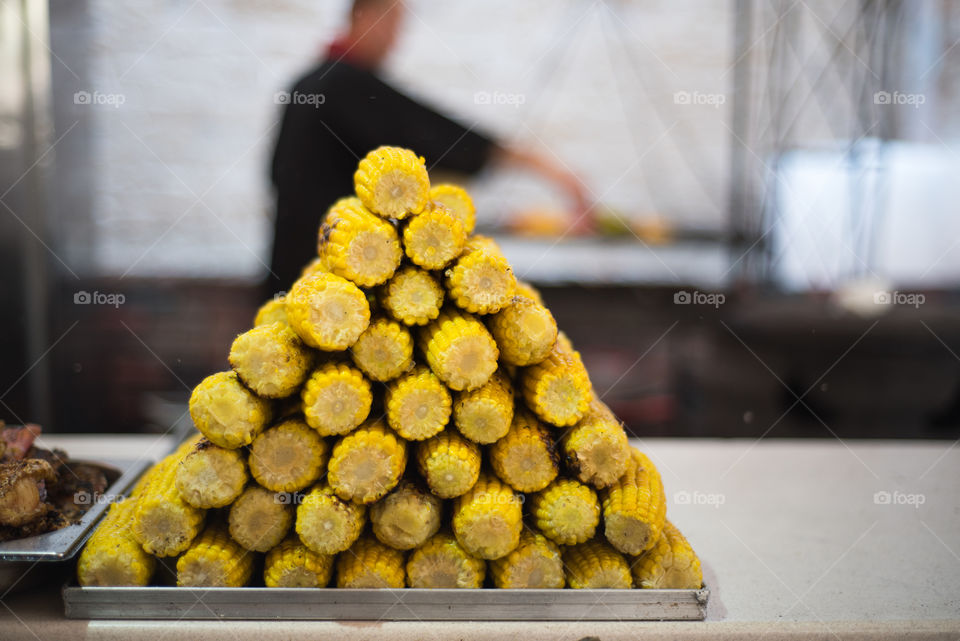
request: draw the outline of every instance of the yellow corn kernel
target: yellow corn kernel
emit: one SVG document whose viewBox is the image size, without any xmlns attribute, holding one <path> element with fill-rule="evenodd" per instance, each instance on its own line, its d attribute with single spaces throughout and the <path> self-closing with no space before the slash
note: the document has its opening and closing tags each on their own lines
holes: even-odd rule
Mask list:
<svg viewBox="0 0 960 641">
<path fill-rule="evenodd" d="M 399 435 L 408 440 L 418 441 L 432 437 L 443 430 L 450 418 L 452 401 L 450 394 L 446 387 L 427 367 L 419 366 L 409 373 L 391 382 L 387 387 L 384 398 L 388 423 Z"/>
<path fill-rule="evenodd" d="M 426 480 L 432 492 L 440 498 L 447 499 L 462 495 L 473 487 L 479 476 L 481 464 L 481 455 L 479 447 L 474 443 L 462 437 L 454 431 L 448 429 L 429 439 L 417 444 L 416 456 L 419 471 Z"/>
<path fill-rule="evenodd" d="M 325 473 L 330 448 L 326 441 L 314 430 L 302 420 L 298 418 L 290 418 L 266 430 L 255 439 L 250 449 L 249 462 L 251 476 L 263 487 L 273 492 L 294 492 L 305 488 L 312 484 Z"/>
<path fill-rule="evenodd" d="M 491 239 L 475 236 L 467 244 L 463 252 L 453 265 L 446 272 L 446 285 L 450 298 L 457 306 L 471 313 L 484 314 L 496 313 L 511 301 L 516 285 L 516 279 L 509 264 Z"/>
<path fill-rule="evenodd" d="M 631 558 L 631 569 L 635 588 L 664 589 L 699 589 L 704 585 L 700 560 L 685 537 L 670 521 L 666 521 L 660 537 L 652 548 L 640 556 Z"/>
<path fill-rule="evenodd" d="M 502 361 L 517 366 L 530 366 L 543 361 L 550 353 L 556 341 L 558 332 L 556 322 L 548 309 L 527 296 L 513 296 L 511 303 L 489 318 L 488 326 L 500 350 Z"/>
<path fill-rule="evenodd" d="M 430 188 L 428 195 L 428 199 L 439 203 L 451 210 L 460 221 L 467 235 L 472 234 L 474 230 L 476 221 L 476 209 L 471 197 L 463 188 L 450 184 L 439 184 Z"/>
<path fill-rule="evenodd" d="M 540 533 L 525 527 L 521 534 L 519 546 L 505 556 L 490 562 L 490 570 L 495 586 L 502 589 L 559 589 L 565 586 L 565 574 L 559 547 Z"/>
<path fill-rule="evenodd" d="M 285 306 L 285 295 L 278 295 L 265 302 L 257 311 L 254 321 L 254 326 L 258 326 L 270 324 L 277 322 L 287 322 Z"/>
<path fill-rule="evenodd" d="M 592 393 L 592 388 L 588 374 L 578 354 L 560 349 L 559 341 L 545 360 L 533 366 L 523 369 L 520 375 L 523 394 L 528 407 L 535 412 L 541 420 L 559 427 L 574 425 L 582 418 L 588 409 Z"/>
<path fill-rule="evenodd" d="M 337 561 L 337 588 L 404 588 L 405 584 L 404 553 L 381 543 L 371 536 L 363 536 L 357 540 L 349 550 L 339 555 Z"/>
<path fill-rule="evenodd" d="M 77 566 L 77 576 L 80 586 L 148 586 L 155 569 L 155 558 L 145 551 L 133 536 L 131 529 L 137 498 L 128 498 L 111 505 L 108 512 L 89 539 L 81 552 Z"/>
<path fill-rule="evenodd" d="M 408 329 L 400 323 L 391 319 L 381 317 L 372 321 L 368 327 L 360 336 L 350 351 L 354 363 L 372 380 L 383 382 L 393 379 L 409 370 L 413 364 L 413 340 Z"/>
<path fill-rule="evenodd" d="M 633 585 L 628 563 L 621 554 L 599 538 L 587 542 L 564 548 L 562 555 L 567 574 L 568 587 L 576 589 L 629 589 Z"/>
<path fill-rule="evenodd" d="M 546 306 L 543 300 L 541 293 L 528 282 L 518 280 L 516 285 L 515 294 L 528 298 L 539 304 L 539 305 Z"/>
<path fill-rule="evenodd" d="M 301 277 L 320 272 L 329 272 L 330 270 L 323 256 L 319 255 L 315 258 L 302 269 L 300 276 Z"/>
<path fill-rule="evenodd" d="M 407 460 L 406 442 L 380 420 L 374 420 L 366 423 L 346 436 L 340 438 L 334 447 L 328 466 L 328 479 L 335 492 L 342 498 L 360 503 L 370 503 L 384 496 L 396 486 L 405 469 Z"/>
<path fill-rule="evenodd" d="M 372 505 L 370 509 L 370 519 L 374 535 L 383 543 L 398 550 L 408 550 L 419 546 L 439 530 L 441 523 L 441 500 L 412 481 L 403 481 L 389 494 Z"/>
<path fill-rule="evenodd" d="M 271 406 L 269 401 L 258 397 L 241 383 L 236 372 L 218 372 L 208 377 L 194 388 L 189 401 L 189 410 L 194 424 L 205 437 L 218 446 L 233 449 L 250 444 L 271 420 Z"/>
<path fill-rule="evenodd" d="M 391 316 L 407 325 L 424 325 L 436 318 L 439 314 L 445 295 L 443 288 L 433 275 L 416 267 L 407 265 L 399 268 L 392 278 L 381 288 L 378 299 L 381 305 Z"/>
<path fill-rule="evenodd" d="M 523 497 L 514 493 L 511 488 L 489 473 L 481 473 L 477 481 L 469 491 L 454 500 L 452 526 L 458 542 L 472 555 L 489 560 L 500 558 L 508 554 L 518 546 L 522 525 L 522 507 Z"/>
<path fill-rule="evenodd" d="M 206 511 L 190 505 L 183 500 L 175 484 L 177 468 L 185 453 L 178 451 L 163 459 L 157 466 L 146 486 L 142 489 L 137 498 L 131 530 L 135 539 L 151 554 L 161 557 L 177 555 L 187 549 L 193 540 L 202 530 Z"/>
<path fill-rule="evenodd" d="M 327 351 L 340 351 L 351 347 L 370 322 L 369 303 L 363 291 L 349 281 L 333 274 L 320 272 L 308 275 L 297 280 L 285 298 L 287 319 L 293 329 L 308 346 Z"/>
<path fill-rule="evenodd" d="M 234 340 L 229 355 L 229 362 L 245 385 L 261 397 L 280 398 L 293 394 L 300 388 L 313 366 L 314 352 L 304 345 L 297 335 L 286 322 L 278 322 L 258 326 L 240 335 Z"/>
<path fill-rule="evenodd" d="M 243 587 L 249 583 L 252 573 L 254 555 L 244 549 L 233 540 L 221 524 L 210 524 L 177 561 L 177 585 L 183 587 Z"/>
<path fill-rule="evenodd" d="M 448 387 L 457 391 L 474 389 L 484 384 L 496 370 L 499 353 L 495 341 L 482 323 L 473 316 L 453 309 L 444 309 L 437 319 L 421 330 L 419 346 L 432 370 Z"/>
<path fill-rule="evenodd" d="M 530 513 L 538 529 L 554 542 L 565 545 L 573 545 L 587 541 L 593 537 L 600 518 L 600 507 L 595 489 L 571 479 L 558 478 L 544 489 L 530 497 Z"/>
<path fill-rule="evenodd" d="M 229 512 L 229 532 L 231 537 L 245 549 L 256 552 L 266 552 L 281 542 L 288 532 L 293 521 L 293 512 L 290 495 L 272 492 L 257 485 L 249 485 L 231 506 Z"/>
<path fill-rule="evenodd" d="M 424 269 L 431 270 L 441 269 L 460 255 L 464 248 L 467 238 L 467 233 L 459 219 L 454 213 L 441 204 L 430 202 L 420 214 L 412 218 L 406 225 L 403 232 L 403 241 L 406 254 L 413 263 Z"/>
<path fill-rule="evenodd" d="M 624 554 L 639 555 L 653 547 L 660 535 L 665 521 L 666 505 L 664 490 L 659 472 L 647 456 L 631 447 L 631 454 L 625 474 L 609 487 L 601 491 L 605 536 L 611 545 Z"/>
<path fill-rule="evenodd" d="M 453 408 L 454 423 L 462 435 L 477 443 L 484 444 L 492 443 L 503 437 L 509 430 L 514 415 L 514 393 L 509 377 L 501 370 L 497 370 L 485 384 L 476 389 L 457 393 Z"/>
<path fill-rule="evenodd" d="M 436 534 L 410 554 L 406 567 L 409 588 L 445 588 L 450 589 L 461 588 L 482 588 L 485 576 L 486 564 L 483 560 L 475 557 L 466 552 L 451 533 L 444 531 Z"/>
<path fill-rule="evenodd" d="M 402 252 L 396 227 L 367 210 L 357 198 L 343 198 L 331 207 L 320 229 L 319 249 L 325 265 L 333 273 L 363 287 L 371 287 L 383 283 L 392 276 L 402 259 Z"/>
<path fill-rule="evenodd" d="M 343 363 L 329 362 L 316 369 L 309 377 L 301 392 L 303 411 L 306 422 L 322 436 L 342 435 L 356 428 L 368 417 L 372 402 L 372 394 L 370 384 L 360 371 Z"/>
<path fill-rule="evenodd" d="M 564 435 L 561 444 L 563 456 L 567 469 L 582 482 L 590 484 L 599 489 L 611 485 L 626 472 L 630 451 L 627 435 L 623 427 L 606 405 L 594 395 L 587 413 L 576 426 Z"/>
<path fill-rule="evenodd" d="M 335 554 L 348 549 L 360 535 L 366 522 L 366 506 L 339 498 L 327 482 L 321 482 L 312 488 L 301 501 L 296 511 L 296 531 L 303 543 L 311 550 L 320 554 Z"/>
<path fill-rule="evenodd" d="M 430 186 L 424 159 L 409 150 L 397 147 L 382 146 L 370 152 L 360 162 L 354 176 L 355 190 L 358 197 L 369 210 L 385 218 L 403 219 L 410 215 L 419 214 L 426 204 Z"/>
<path fill-rule="evenodd" d="M 267 553 L 264 566 L 264 582 L 267 587 L 325 588 L 329 583 L 332 575 L 334 557 L 329 554 L 316 553 L 308 548 L 295 536 L 291 535 Z"/>
<path fill-rule="evenodd" d="M 243 490 L 248 478 L 246 461 L 243 450 L 232 450 L 217 446 L 205 438 L 183 457 L 178 466 L 175 478 L 175 484 L 182 499 L 194 507 L 205 509 L 223 507 L 234 501 Z"/>
<path fill-rule="evenodd" d="M 531 413 L 524 409 L 518 409 L 515 413 L 510 429 L 506 435 L 491 446 L 489 452 L 489 460 L 498 477 L 519 492 L 536 492 L 544 488 L 555 479 L 559 471 L 559 459 L 550 430 L 539 422 Z"/>
</svg>

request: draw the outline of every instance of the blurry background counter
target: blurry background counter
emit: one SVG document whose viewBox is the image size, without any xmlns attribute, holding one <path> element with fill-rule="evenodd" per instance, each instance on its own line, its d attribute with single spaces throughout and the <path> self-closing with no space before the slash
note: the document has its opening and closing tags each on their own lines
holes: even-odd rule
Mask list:
<svg viewBox="0 0 960 641">
<path fill-rule="evenodd" d="M 0 598 L 0 635 L 6 641 L 25 639 L 131 639 L 189 635 L 196 639 L 287 639 L 301 634 L 342 639 L 389 638 L 393 640 L 432 638 L 495 639 L 519 635 L 532 640 L 649 638 L 772 639 L 814 638 L 927 639 L 960 637 L 960 605 L 955 587 L 960 583 L 960 558 L 956 541 L 960 520 L 956 494 L 960 480 L 960 449 L 941 441 L 883 441 L 843 443 L 833 440 L 767 440 L 647 439 L 633 441 L 656 462 L 671 490 L 668 500 L 672 518 L 688 535 L 705 564 L 705 579 L 712 593 L 706 622 L 474 622 L 170 621 L 85 621 L 64 619 L 59 585 L 48 585 Z M 81 458 L 160 455 L 171 443 L 167 437 L 146 437 L 48 436 L 45 441 Z"/>
</svg>

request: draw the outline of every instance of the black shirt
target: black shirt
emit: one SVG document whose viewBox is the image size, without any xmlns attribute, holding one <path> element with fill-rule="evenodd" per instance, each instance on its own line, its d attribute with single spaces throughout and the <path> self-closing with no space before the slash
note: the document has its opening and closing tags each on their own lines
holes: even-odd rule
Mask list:
<svg viewBox="0 0 960 641">
<path fill-rule="evenodd" d="M 299 80 L 290 93 L 274 153 L 271 174 L 277 197 L 274 240 L 267 286 L 270 293 L 287 289 L 305 265 L 316 256 L 317 234 L 320 223 L 328 208 L 338 199 L 353 194 L 353 175 L 359 160 L 369 151 L 381 145 L 394 145 L 408 148 L 425 157 L 427 167 L 475 174 L 485 165 L 495 145 L 491 138 L 461 125 L 400 93 L 371 72 L 353 66 L 343 61 L 327 60 Z"/>
</svg>

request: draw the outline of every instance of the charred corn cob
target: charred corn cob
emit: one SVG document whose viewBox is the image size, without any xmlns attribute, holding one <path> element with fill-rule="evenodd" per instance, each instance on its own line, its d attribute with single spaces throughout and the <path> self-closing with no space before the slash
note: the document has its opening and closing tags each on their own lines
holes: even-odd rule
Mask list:
<svg viewBox="0 0 960 641">
<path fill-rule="evenodd" d="M 410 554 L 406 566 L 408 585 L 413 588 L 481 588 L 485 577 L 486 563 L 482 560 L 471 555 L 464 550 L 451 533 L 444 531 L 436 534 Z"/>
<path fill-rule="evenodd" d="M 420 214 L 412 218 L 406 225 L 403 232 L 403 242 L 406 255 L 415 264 L 427 270 L 441 269 L 460 255 L 464 248 L 467 238 L 467 233 L 459 218 L 450 210 L 442 204 L 430 202 Z"/>
<path fill-rule="evenodd" d="M 428 195 L 428 200 L 440 203 L 452 211 L 462 224 L 467 235 L 472 234 L 475 227 L 475 206 L 468 192 L 459 186 L 448 184 L 440 184 L 430 188 Z"/>
<path fill-rule="evenodd" d="M 508 431 L 513 418 L 514 408 L 514 395 L 512 385 L 508 377 L 502 370 L 497 370 L 484 385 L 471 391 L 459 392 L 456 396 L 453 408 L 454 423 L 462 435 L 477 443 L 484 444 L 492 443 L 503 437 Z"/>
<path fill-rule="evenodd" d="M 193 448 L 179 463 L 175 478 L 175 485 L 182 499 L 193 507 L 205 509 L 223 507 L 234 501 L 242 492 L 248 478 L 246 461 L 242 450 L 232 450 L 217 446 L 205 438 Z"/>
<path fill-rule="evenodd" d="M 411 372 L 393 381 L 388 385 L 384 398 L 389 425 L 407 440 L 423 440 L 431 437 L 443 430 L 450 418 L 452 401 L 446 386 L 426 367 L 418 366 Z"/>
<path fill-rule="evenodd" d="M 540 533 L 524 527 L 518 547 L 505 556 L 490 562 L 490 572 L 496 587 L 506 589 L 563 589 L 565 582 L 564 568 L 559 547 Z"/>
<path fill-rule="evenodd" d="M 496 313 L 511 301 L 517 282 L 510 266 L 493 241 L 476 235 L 467 244 L 462 254 L 446 272 L 446 285 L 450 298 L 457 306 L 471 313 L 484 314 Z"/>
<path fill-rule="evenodd" d="M 210 524 L 177 561 L 177 585 L 183 587 L 242 587 L 247 585 L 251 578 L 254 556 L 235 542 L 221 524 Z"/>
<path fill-rule="evenodd" d="M 444 309 L 437 319 L 421 330 L 419 346 L 432 370 L 448 387 L 457 391 L 474 389 L 484 384 L 496 370 L 499 352 L 494 340 L 483 324 L 473 316 L 451 309 Z"/>
<path fill-rule="evenodd" d="M 462 495 L 473 487 L 479 476 L 481 464 L 481 454 L 478 446 L 451 430 L 446 430 L 426 441 L 417 444 L 417 457 L 418 469 L 427 482 L 432 492 L 440 498 L 447 499 Z"/>
<path fill-rule="evenodd" d="M 393 225 L 368 211 L 357 198 L 343 198 L 331 207 L 320 229 L 319 250 L 325 265 L 333 273 L 363 287 L 371 287 L 383 283 L 393 275 L 402 258 L 402 252 L 397 231 Z"/>
<path fill-rule="evenodd" d="M 191 506 L 182 499 L 175 485 L 175 480 L 179 462 L 185 454 L 179 450 L 162 460 L 150 474 L 150 479 L 137 497 L 131 530 L 135 539 L 143 546 L 144 550 L 158 557 L 173 556 L 185 551 L 203 528 L 205 514 L 204 510 Z"/>
<path fill-rule="evenodd" d="M 333 567 L 333 555 L 314 552 L 306 547 L 296 536 L 290 535 L 266 555 L 264 570 L 264 582 L 267 587 L 287 587 L 324 588 L 330 583 Z"/>
<path fill-rule="evenodd" d="M 604 534 L 609 543 L 624 554 L 639 555 L 653 547 L 660 535 L 665 522 L 666 506 L 663 484 L 659 472 L 647 456 L 631 447 L 631 454 L 625 474 L 613 484 L 601 492 L 604 522 Z"/>
<path fill-rule="evenodd" d="M 270 324 L 277 322 L 287 323 L 285 307 L 285 295 L 280 295 L 272 298 L 263 304 L 257 311 L 254 321 L 254 326 Z"/>
<path fill-rule="evenodd" d="M 241 383 L 236 372 L 218 372 L 208 377 L 194 388 L 189 401 L 189 410 L 194 423 L 200 432 L 213 443 L 221 447 L 233 449 L 250 444 L 269 422 L 271 417 L 271 406 L 269 401 L 258 397 Z"/>
<path fill-rule="evenodd" d="M 526 410 L 521 409 L 515 412 L 513 421 L 507 434 L 491 446 L 489 451 L 491 464 L 498 477 L 519 492 L 536 492 L 543 489 L 556 478 L 559 471 L 559 459 L 550 431 Z"/>
<path fill-rule="evenodd" d="M 366 506 L 341 499 L 335 493 L 328 483 L 322 482 L 313 487 L 302 500 L 297 508 L 296 519 L 296 531 L 303 543 L 311 550 L 319 554 L 335 554 L 348 549 L 360 535 L 366 520 Z"/>
<path fill-rule="evenodd" d="M 522 507 L 523 497 L 514 493 L 511 488 L 489 473 L 481 473 L 476 483 L 468 492 L 454 500 L 452 526 L 458 542 L 472 555 L 489 560 L 500 558 L 508 554 L 517 547 L 522 527 Z"/>
<path fill-rule="evenodd" d="M 441 522 L 441 500 L 412 481 L 403 481 L 389 494 L 372 505 L 370 509 L 370 519 L 374 535 L 383 543 L 398 550 L 408 550 L 419 546 L 439 530 Z"/>
<path fill-rule="evenodd" d="M 111 505 L 107 514 L 89 539 L 80 555 L 77 567 L 77 576 L 80 586 L 148 586 L 155 569 L 155 558 L 147 553 L 132 535 L 131 526 L 136 505 L 136 498 L 128 498 Z"/>
<path fill-rule="evenodd" d="M 408 329 L 400 323 L 391 319 L 381 317 L 372 321 L 368 327 L 360 336 L 350 351 L 353 361 L 370 379 L 383 382 L 396 378 L 412 367 L 413 340 Z"/>
<path fill-rule="evenodd" d="M 308 346 L 327 351 L 343 350 L 353 345 L 369 323 L 370 317 L 369 303 L 363 291 L 349 281 L 333 274 L 320 272 L 305 276 L 297 280 L 285 298 L 287 319 L 293 329 Z"/>
<path fill-rule="evenodd" d="M 340 554 L 337 560 L 337 588 L 403 588 L 405 584 L 404 553 L 381 543 L 371 536 L 363 536 L 357 540 L 349 550 Z"/>
<path fill-rule="evenodd" d="M 426 203 L 429 191 L 429 179 L 423 158 L 406 149 L 396 147 L 382 146 L 372 151 L 359 163 L 354 179 L 356 193 L 365 206 L 373 212 L 385 218 L 403 219 L 410 215 L 419 214 Z"/>
<path fill-rule="evenodd" d="M 326 441 L 322 438 L 301 419 L 292 417 L 266 430 L 255 439 L 250 449 L 249 463 L 251 475 L 263 487 L 274 492 L 294 492 L 305 488 L 314 483 L 325 471 L 330 448 Z"/>
<path fill-rule="evenodd" d="M 489 318 L 488 326 L 500 349 L 502 361 L 517 366 L 530 366 L 543 361 L 550 353 L 556 341 L 558 332 L 556 323 L 550 311 L 544 306 L 525 296 L 514 296 L 510 304 Z"/>
<path fill-rule="evenodd" d="M 564 548 L 562 556 L 566 570 L 568 587 L 576 589 L 630 589 L 632 584 L 629 565 L 622 555 L 611 546 L 599 539 Z"/>
<path fill-rule="evenodd" d="M 590 487 L 571 479 L 559 478 L 542 490 L 530 497 L 530 512 L 537 527 L 546 536 L 556 543 L 570 545 L 581 543 L 593 538 L 600 516 L 600 508 L 596 492 Z"/>
<path fill-rule="evenodd" d="M 704 585 L 700 561 L 687 540 L 679 530 L 666 520 L 660 537 L 652 548 L 639 557 L 631 557 L 631 570 L 635 588 L 670 589 L 698 589 Z"/>
<path fill-rule="evenodd" d="M 368 422 L 337 442 L 333 449 L 328 468 L 328 481 L 339 497 L 359 503 L 370 503 L 384 496 L 396 486 L 406 466 L 407 459 L 406 442 L 379 420 Z"/>
<path fill-rule="evenodd" d="M 621 424 L 604 404 L 594 396 L 587 413 L 577 425 L 564 435 L 561 446 L 565 463 L 568 470 L 582 482 L 590 484 L 597 488 L 604 488 L 615 482 L 626 471 L 630 453 L 626 432 Z"/>
<path fill-rule="evenodd" d="M 527 406 L 536 413 L 541 420 L 559 427 L 573 425 L 581 419 L 588 409 L 592 393 L 592 389 L 588 374 L 578 354 L 561 349 L 559 340 L 545 360 L 537 364 L 522 370 L 520 383 Z"/>
<path fill-rule="evenodd" d="M 444 299 L 444 290 L 432 274 L 413 266 L 405 266 L 398 269 L 392 278 L 381 288 L 378 300 L 383 308 L 394 318 L 408 325 L 424 325 L 438 316 Z"/>
<path fill-rule="evenodd" d="M 244 384 L 259 396 L 269 398 L 282 398 L 294 393 L 299 389 L 310 372 L 314 359 L 314 352 L 307 348 L 286 322 L 279 321 L 271 324 L 260 325 L 240 335 L 234 340 L 229 355 L 230 364 Z"/>
<path fill-rule="evenodd" d="M 249 485 L 230 507 L 229 516 L 229 533 L 234 540 L 246 549 L 255 552 L 266 552 L 281 542 L 289 530 L 293 520 L 293 512 L 290 495 L 272 492 L 256 485 Z"/>
<path fill-rule="evenodd" d="M 361 424 L 369 414 L 372 402 L 372 394 L 370 384 L 360 371 L 343 363 L 330 362 L 321 366 L 311 374 L 301 392 L 304 416 L 307 423 L 323 436 L 328 436 L 345 434 Z"/>
</svg>

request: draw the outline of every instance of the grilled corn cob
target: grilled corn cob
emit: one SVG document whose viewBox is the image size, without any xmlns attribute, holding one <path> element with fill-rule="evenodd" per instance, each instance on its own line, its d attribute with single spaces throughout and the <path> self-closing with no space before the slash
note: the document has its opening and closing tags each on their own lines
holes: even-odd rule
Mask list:
<svg viewBox="0 0 960 641">
<path fill-rule="evenodd" d="M 562 556 L 566 570 L 568 587 L 576 589 L 630 589 L 632 584 L 629 565 L 622 555 L 611 546 L 599 539 L 564 548 Z"/>
<path fill-rule="evenodd" d="M 249 463 L 251 475 L 263 487 L 274 492 L 293 492 L 306 488 L 322 476 L 325 470 L 330 448 L 326 441 L 322 438 L 301 419 L 292 418 L 266 430 L 255 439 L 250 449 Z"/>
<path fill-rule="evenodd" d="M 374 535 L 383 543 L 398 550 L 408 550 L 419 546 L 439 530 L 441 522 L 441 500 L 412 481 L 403 481 L 389 494 L 372 505 L 370 509 L 370 519 Z"/>
<path fill-rule="evenodd" d="M 269 401 L 260 398 L 247 389 L 240 381 L 236 372 L 218 372 L 208 377 L 194 388 L 189 401 L 189 410 L 194 423 L 200 432 L 217 446 L 233 449 L 249 444 L 269 422 L 271 417 L 271 407 Z"/>
<path fill-rule="evenodd" d="M 345 434 L 361 424 L 369 414 L 372 402 L 372 394 L 370 384 L 360 371 L 343 363 L 330 362 L 321 366 L 311 374 L 301 392 L 304 416 L 307 423 L 323 436 L 328 436 Z"/>
<path fill-rule="evenodd" d="M 247 481 L 247 468 L 243 450 L 232 450 L 217 446 L 205 438 L 193 448 L 179 463 L 175 478 L 175 485 L 182 499 L 194 507 L 206 509 L 227 506 L 240 495 Z"/>
<path fill-rule="evenodd" d="M 282 493 L 275 493 L 256 485 L 249 485 L 230 507 L 229 516 L 229 533 L 234 540 L 246 549 L 255 552 L 266 552 L 281 542 L 289 530 L 293 520 L 293 513 L 290 496 Z"/>
<path fill-rule="evenodd" d="M 137 498 L 128 498 L 111 505 L 107 514 L 89 539 L 80 555 L 77 567 L 77 576 L 80 586 L 148 586 L 155 569 L 155 558 L 145 551 L 132 535 L 131 526 Z"/>
<path fill-rule="evenodd" d="M 404 553 L 380 543 L 372 536 L 363 536 L 357 540 L 349 550 L 340 554 L 337 560 L 337 588 L 403 588 L 405 584 Z"/>
<path fill-rule="evenodd" d="M 296 531 L 303 543 L 311 550 L 320 554 L 335 554 L 349 548 L 360 535 L 366 520 L 366 506 L 341 499 L 334 492 L 327 482 L 322 482 L 313 487 L 301 501 L 296 513 Z"/>
<path fill-rule="evenodd" d="M 454 423 L 462 435 L 475 442 L 482 444 L 492 443 L 503 437 L 508 431 L 513 418 L 514 408 L 514 395 L 512 385 L 508 377 L 502 370 L 497 370 L 484 385 L 471 391 L 459 392 L 456 396 L 453 408 Z"/>
<path fill-rule="evenodd" d="M 474 389 L 484 384 L 496 370 L 499 353 L 495 341 L 482 323 L 472 316 L 453 309 L 444 309 L 437 319 L 421 330 L 419 346 L 432 370 L 450 388 L 458 391 Z"/>
<path fill-rule="evenodd" d="M 601 492 L 604 522 L 604 534 L 609 543 L 624 554 L 639 555 L 653 547 L 660 535 L 665 522 L 666 504 L 662 481 L 659 472 L 647 456 L 631 447 L 631 454 L 625 474 L 613 484 Z"/>
<path fill-rule="evenodd" d="M 360 336 L 350 351 L 353 361 L 370 379 L 383 382 L 393 379 L 412 367 L 413 341 L 409 331 L 403 324 L 391 319 L 381 317 L 372 321 L 368 327 Z"/>
<path fill-rule="evenodd" d="M 257 311 L 254 321 L 254 326 L 270 324 L 277 322 L 287 323 L 285 305 L 285 295 L 280 295 L 272 298 L 263 304 Z"/>
<path fill-rule="evenodd" d="M 297 280 L 285 298 L 287 319 L 293 329 L 308 346 L 327 351 L 344 350 L 352 345 L 369 324 L 370 316 L 369 303 L 363 291 L 349 281 L 333 274 L 320 272 L 308 275 Z"/>
<path fill-rule="evenodd" d="M 537 364 L 522 370 L 520 383 L 527 406 L 536 413 L 541 420 L 559 427 L 573 425 L 582 418 L 588 409 L 592 393 L 592 389 L 588 374 L 578 354 L 574 352 L 563 349 L 559 340 L 545 360 Z"/>
<path fill-rule="evenodd" d="M 314 552 L 307 547 L 294 535 L 290 535 L 266 555 L 264 570 L 264 582 L 267 587 L 287 587 L 324 588 L 330 583 L 333 567 L 333 555 Z"/>
<path fill-rule="evenodd" d="M 371 211 L 385 218 L 403 219 L 410 215 L 419 214 L 426 203 L 430 186 L 424 159 L 415 155 L 412 151 L 397 147 L 382 146 L 370 152 L 360 162 L 354 176 L 355 190 L 361 201 Z"/>
<path fill-rule="evenodd" d="M 396 486 L 406 466 L 407 458 L 406 442 L 378 419 L 365 424 L 338 441 L 334 447 L 328 466 L 328 481 L 339 497 L 359 503 L 370 503 L 384 496 Z"/>
<path fill-rule="evenodd" d="M 590 484 L 597 488 L 603 488 L 612 484 L 626 471 L 630 453 L 630 449 L 624 428 L 606 406 L 595 395 L 587 413 L 577 425 L 564 435 L 561 446 L 567 469 L 582 482 Z"/>
<path fill-rule="evenodd" d="M 175 485 L 175 480 L 179 462 L 185 456 L 181 450 L 163 459 L 151 473 L 149 480 L 138 495 L 131 528 L 134 538 L 151 554 L 161 557 L 177 555 L 187 549 L 193 540 L 202 531 L 205 514 L 204 510 L 191 506 L 182 499 Z"/>
<path fill-rule="evenodd" d="M 406 255 L 415 264 L 427 270 L 441 269 L 460 255 L 464 248 L 467 238 L 467 233 L 459 218 L 450 210 L 442 204 L 430 202 L 420 214 L 412 218 L 406 225 L 403 232 L 403 242 Z"/>
<path fill-rule="evenodd" d="M 242 587 L 248 584 L 252 575 L 253 555 L 245 550 L 232 539 L 221 524 L 210 524 L 177 561 L 177 585 L 183 587 Z"/>
<path fill-rule="evenodd" d="M 556 478 L 559 470 L 559 460 L 550 431 L 526 410 L 520 409 L 515 412 L 513 421 L 507 434 L 490 447 L 489 458 L 492 466 L 498 477 L 518 492 L 536 492 L 543 489 Z"/>
<path fill-rule="evenodd" d="M 406 571 L 409 588 L 482 588 L 485 576 L 486 564 L 483 560 L 472 556 L 463 549 L 451 533 L 444 531 L 436 534 L 411 553 L 406 564 Z"/>
<path fill-rule="evenodd" d="M 522 496 L 516 494 L 491 473 L 480 473 L 478 480 L 470 490 L 454 500 L 452 525 L 456 538 L 463 548 L 474 556 L 490 560 L 499 558 L 508 554 L 517 547 L 522 527 Z"/>
<path fill-rule="evenodd" d="M 499 347 L 502 361 L 517 366 L 530 366 L 543 361 L 550 353 L 556 341 L 558 332 L 556 323 L 550 311 L 544 306 L 525 296 L 513 296 L 511 303 L 498 312 L 489 317 L 488 326 Z"/>
<path fill-rule="evenodd" d="M 431 437 L 443 430 L 450 418 L 452 401 L 446 386 L 426 367 L 418 366 L 411 372 L 391 382 L 387 387 L 384 398 L 388 423 L 402 437 L 409 440 L 423 440 Z"/>
<path fill-rule="evenodd" d="M 496 587 L 508 589 L 556 589 L 563 588 L 565 583 L 564 569 L 559 546 L 552 542 L 541 533 L 525 528 L 521 534 L 519 546 L 505 556 L 490 562 L 490 572 Z"/>
<path fill-rule="evenodd" d="M 484 314 L 496 313 L 511 301 L 517 281 L 509 264 L 492 240 L 475 235 L 467 244 L 462 254 L 446 272 L 446 286 L 451 300 L 458 306 L 471 313 Z"/>
<path fill-rule="evenodd" d="M 441 204 L 450 209 L 460 221 L 467 235 L 472 234 L 475 227 L 475 206 L 468 192 L 459 186 L 448 184 L 439 184 L 430 188 L 427 199 Z"/>
<path fill-rule="evenodd" d="M 462 437 L 454 431 L 448 429 L 425 441 L 417 444 L 417 457 L 418 469 L 427 482 L 432 492 L 442 499 L 454 498 L 465 493 L 473 487 L 479 476 L 481 464 L 481 455 L 479 447 L 474 443 Z"/>
<path fill-rule="evenodd" d="M 699 559 L 682 533 L 670 522 L 666 520 L 660 537 L 655 545 L 641 556 L 631 558 L 631 569 L 635 588 L 670 589 L 699 589 L 704 583 Z"/>
<path fill-rule="evenodd" d="M 410 265 L 399 268 L 392 278 L 381 288 L 378 300 L 383 308 L 394 318 L 408 325 L 424 325 L 438 316 L 444 299 L 444 290 L 432 274 Z"/>
<path fill-rule="evenodd" d="M 530 497 L 530 512 L 537 527 L 554 542 L 565 545 L 572 545 L 584 542 L 592 538 L 599 522 L 600 508 L 597 495 L 593 488 L 571 479 L 559 478 L 542 490 Z"/>
<path fill-rule="evenodd" d="M 370 287 L 381 284 L 391 277 L 400 263 L 402 256 L 398 233 L 394 226 L 368 211 L 357 198 L 343 198 L 331 207 L 320 229 L 319 250 L 325 265 L 333 273 L 363 287 Z"/>
<path fill-rule="evenodd" d="M 234 340 L 229 355 L 229 362 L 245 385 L 261 397 L 272 398 L 282 398 L 296 392 L 306 379 L 313 365 L 314 353 L 306 347 L 286 322 L 278 321 L 271 324 L 260 325 L 240 335 Z"/>
</svg>

